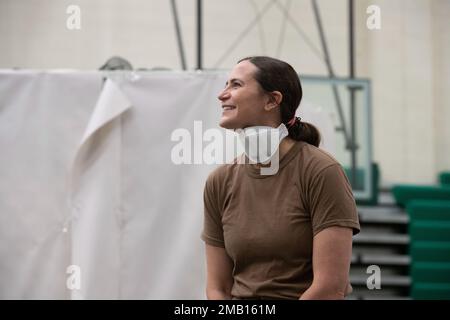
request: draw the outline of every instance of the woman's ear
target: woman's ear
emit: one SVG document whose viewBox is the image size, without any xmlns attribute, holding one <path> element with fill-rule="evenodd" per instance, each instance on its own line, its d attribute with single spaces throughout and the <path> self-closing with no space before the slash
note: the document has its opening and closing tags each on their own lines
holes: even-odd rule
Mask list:
<svg viewBox="0 0 450 320">
<path fill-rule="evenodd" d="M 277 91 L 273 91 L 269 93 L 268 92 L 269 98 L 265 106 L 265 110 L 268 111 L 270 111 L 275 108 L 280 106 L 283 96 L 281 92 Z"/>
</svg>

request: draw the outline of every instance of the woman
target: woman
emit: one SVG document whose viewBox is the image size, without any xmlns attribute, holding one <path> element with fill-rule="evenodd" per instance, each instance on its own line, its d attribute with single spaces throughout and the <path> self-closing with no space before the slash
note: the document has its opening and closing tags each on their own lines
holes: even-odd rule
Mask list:
<svg viewBox="0 0 450 320">
<path fill-rule="evenodd" d="M 204 226 L 202 237 L 206 244 L 207 278 L 207 299 L 342 299 L 351 289 L 349 282 L 349 273 L 352 245 L 352 235 L 359 232 L 358 216 L 350 185 L 339 163 L 327 153 L 318 148 L 320 136 L 316 128 L 296 117 L 295 113 L 302 97 L 302 89 L 297 73 L 289 64 L 273 58 L 256 56 L 242 59 L 232 70 L 224 89 L 219 95 L 223 110 L 220 126 L 229 129 L 241 129 L 241 134 L 253 128 L 269 128 L 280 132 L 278 170 L 273 175 L 262 175 L 261 170 L 266 162 L 241 164 L 236 161 L 219 167 L 208 176 L 204 191 Z M 288 137 L 281 134 L 287 127 Z"/>
</svg>

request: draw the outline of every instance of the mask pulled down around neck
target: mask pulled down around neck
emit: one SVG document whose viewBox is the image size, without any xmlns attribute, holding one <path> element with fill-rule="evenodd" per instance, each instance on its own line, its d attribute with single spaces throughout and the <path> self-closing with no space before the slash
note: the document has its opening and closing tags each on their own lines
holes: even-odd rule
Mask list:
<svg viewBox="0 0 450 320">
<path fill-rule="evenodd" d="M 254 126 L 241 129 L 236 129 L 241 145 L 244 149 L 244 151 L 248 158 L 254 163 L 260 163 L 264 164 L 269 163 L 272 158 L 278 150 L 280 144 L 283 139 L 289 135 L 288 130 L 283 123 L 276 128 L 268 126 Z"/>
</svg>

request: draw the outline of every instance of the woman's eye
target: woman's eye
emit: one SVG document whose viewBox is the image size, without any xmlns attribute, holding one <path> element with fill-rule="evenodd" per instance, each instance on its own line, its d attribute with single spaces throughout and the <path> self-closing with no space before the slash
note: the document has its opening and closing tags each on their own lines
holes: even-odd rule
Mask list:
<svg viewBox="0 0 450 320">
<path fill-rule="evenodd" d="M 234 83 L 233 82 L 232 87 L 239 87 L 242 86 L 238 83 Z"/>
</svg>

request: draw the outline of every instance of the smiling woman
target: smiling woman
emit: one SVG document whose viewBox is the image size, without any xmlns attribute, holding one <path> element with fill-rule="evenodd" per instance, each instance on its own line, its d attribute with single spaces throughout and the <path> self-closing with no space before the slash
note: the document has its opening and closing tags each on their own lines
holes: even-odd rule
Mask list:
<svg viewBox="0 0 450 320">
<path fill-rule="evenodd" d="M 227 129 L 242 128 L 250 126 L 261 121 L 260 117 L 266 115 L 260 112 L 265 103 L 267 97 L 262 94 L 262 90 L 253 76 L 253 73 L 256 72 L 256 66 L 247 61 L 244 61 L 236 66 L 233 70 L 230 76 L 231 80 L 227 81 L 225 88 L 220 94 L 218 98 L 222 102 L 223 114 L 221 119 L 219 125 Z"/>
<path fill-rule="evenodd" d="M 319 148 L 320 134 L 315 127 L 294 116 L 302 97 L 302 90 L 299 78 L 294 69 L 287 63 L 270 57 L 250 57 L 243 59 L 232 69 L 224 89 L 218 95 L 223 111 L 219 125 L 223 128 L 240 131 L 244 138 L 251 134 L 260 137 L 260 132 L 274 132 L 279 135 L 270 141 L 269 150 L 277 149 L 280 158 L 269 157 L 268 163 L 279 161 L 277 173 L 270 175 L 261 175 L 261 169 L 267 162 L 250 163 L 236 159 L 233 163 L 220 166 L 209 175 L 204 188 L 204 226 L 202 237 L 206 244 L 207 276 L 206 294 L 209 299 L 342 299 L 351 289 L 348 277 L 352 247 L 352 235 L 358 233 L 360 229 L 355 202 L 350 185 L 340 164 L 331 156 Z M 251 144 L 245 151 L 244 157 L 251 157 Z M 258 144 L 253 150 L 265 149 Z"/>
<path fill-rule="evenodd" d="M 281 123 L 288 125 L 290 136 L 295 140 L 301 140 L 318 147 L 320 140 L 320 134 L 314 126 L 306 122 L 302 122 L 302 130 L 300 130 L 300 121 L 295 115 L 303 94 L 299 78 L 294 69 L 288 64 L 282 61 L 266 57 L 248 57 L 240 60 L 238 64 L 234 67 L 229 76 L 230 80 L 227 81 L 224 89 L 217 98 L 222 102 L 223 113 L 219 126 L 229 129 L 244 128 L 259 125 L 276 127 Z"/>
</svg>

